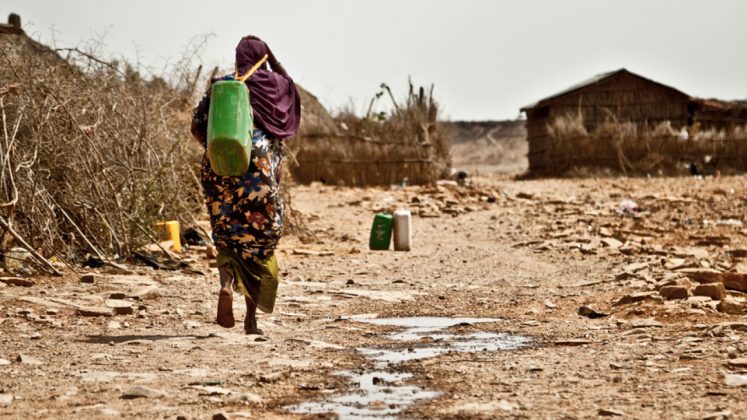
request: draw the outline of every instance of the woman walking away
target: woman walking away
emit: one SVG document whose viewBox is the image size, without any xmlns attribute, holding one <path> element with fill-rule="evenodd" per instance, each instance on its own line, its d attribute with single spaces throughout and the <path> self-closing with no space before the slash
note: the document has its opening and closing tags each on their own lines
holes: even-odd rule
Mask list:
<svg viewBox="0 0 747 420">
<path fill-rule="evenodd" d="M 277 60 L 265 42 L 254 36 L 246 36 L 236 46 L 236 73 L 215 80 L 244 80 L 248 89 L 254 124 L 252 135 L 251 161 L 247 173 L 236 177 L 220 176 L 214 173 L 208 160 L 206 140 L 210 99 L 210 88 L 193 112 L 192 133 L 206 148 L 201 170 L 201 179 L 212 228 L 212 236 L 218 251 L 218 265 L 220 285 L 217 315 L 217 324 L 230 329 L 235 323 L 232 309 L 233 289 L 244 295 L 247 309 L 244 325 L 246 334 L 263 334 L 257 327 L 256 308 L 268 313 L 273 311 L 279 279 L 279 271 L 274 251 L 281 236 L 283 219 L 280 186 L 284 139 L 296 135 L 300 121 L 300 99 L 294 83 Z"/>
</svg>

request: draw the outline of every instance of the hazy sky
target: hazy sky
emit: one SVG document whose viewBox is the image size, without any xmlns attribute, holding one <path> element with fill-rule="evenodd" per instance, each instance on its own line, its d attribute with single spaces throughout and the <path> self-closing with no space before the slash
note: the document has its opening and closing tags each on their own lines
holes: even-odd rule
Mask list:
<svg viewBox="0 0 747 420">
<path fill-rule="evenodd" d="M 142 64 L 156 69 L 181 57 L 190 40 L 199 35 L 212 34 L 200 57 L 205 64 L 232 68 L 234 47 L 242 35 L 255 34 L 267 41 L 296 81 L 316 95 L 327 107 L 338 108 L 352 102 L 360 112 L 383 81 L 389 84 L 398 97 L 404 94 L 408 75 L 421 84 L 435 83 L 435 97 L 442 103 L 445 118 L 470 120 L 515 118 L 519 108 L 599 73 L 623 67 L 675 87 L 691 95 L 729 99 L 747 99 L 747 0 L 543 0 L 464 0 L 456 1 L 434 0 L 275 0 L 255 1 L 139 0 L 117 1 L 91 0 L 3 0 L 2 12 L 18 12 L 28 33 L 46 43 L 54 39 L 58 46 L 74 46 L 84 41 L 104 36 L 106 54 L 138 58 Z"/>
</svg>

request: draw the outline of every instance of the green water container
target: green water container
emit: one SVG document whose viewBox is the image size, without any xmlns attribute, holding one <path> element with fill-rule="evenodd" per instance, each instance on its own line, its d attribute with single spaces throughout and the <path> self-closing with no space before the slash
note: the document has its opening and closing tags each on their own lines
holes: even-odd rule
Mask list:
<svg viewBox="0 0 747 420">
<path fill-rule="evenodd" d="M 392 215 L 387 213 L 378 213 L 375 217 L 372 225 L 369 244 L 370 250 L 389 250 L 391 240 L 394 220 Z"/>
<path fill-rule="evenodd" d="M 252 143 L 251 134 L 253 127 L 252 113 L 249 100 L 249 90 L 243 82 L 231 80 L 215 82 L 211 89 L 211 97 L 208 117 L 207 140 L 208 157 L 212 169 L 217 175 L 234 177 L 243 175 L 249 170 Z"/>
</svg>

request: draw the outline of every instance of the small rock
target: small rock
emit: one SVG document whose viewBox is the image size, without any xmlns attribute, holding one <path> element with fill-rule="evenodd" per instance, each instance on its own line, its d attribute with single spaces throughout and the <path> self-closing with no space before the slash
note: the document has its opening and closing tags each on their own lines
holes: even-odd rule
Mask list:
<svg viewBox="0 0 747 420">
<path fill-rule="evenodd" d="M 260 404 L 262 401 L 262 397 L 257 394 L 246 392 L 231 397 L 228 401 L 233 403 L 240 402 L 250 404 Z"/>
<path fill-rule="evenodd" d="M 112 292 L 109 296 L 110 299 L 114 299 L 121 300 L 126 298 L 126 294 L 123 292 Z"/>
<path fill-rule="evenodd" d="M 747 368 L 747 358 L 736 358 L 728 361 L 727 363 L 729 367 L 742 368 Z"/>
<path fill-rule="evenodd" d="M 116 321 L 110 321 L 107 325 L 107 329 L 111 329 L 113 330 L 122 328 L 122 324 L 120 322 Z"/>
<path fill-rule="evenodd" d="M 624 412 L 617 410 L 607 408 L 603 408 L 598 410 L 598 415 L 603 416 L 627 416 Z"/>
<path fill-rule="evenodd" d="M 717 308 L 718 311 L 724 313 L 734 315 L 742 315 L 744 311 L 743 312 L 743 307 L 741 302 L 735 300 L 727 297 L 719 302 Z"/>
<path fill-rule="evenodd" d="M 30 279 L 23 278 L 17 277 L 0 277 L 0 283 L 1 283 L 13 286 L 27 287 L 31 287 L 35 285 L 34 280 Z"/>
<path fill-rule="evenodd" d="M 354 285 L 355 283 L 355 281 L 351 279 L 350 279 L 346 281 L 346 285 Z"/>
<path fill-rule="evenodd" d="M 651 299 L 654 296 L 655 292 L 640 292 L 624 296 L 614 303 L 613 302 L 613 306 L 617 306 L 624 305 L 641 302 Z"/>
<path fill-rule="evenodd" d="M 92 273 L 87 273 L 80 276 L 80 283 L 93 284 L 101 277 L 97 275 Z"/>
<path fill-rule="evenodd" d="M 59 313 L 59 310 L 55 308 L 50 308 L 46 309 L 46 314 L 49 315 L 55 315 Z"/>
<path fill-rule="evenodd" d="M 11 363 L 11 362 L 5 359 L 0 358 L 0 366 L 10 365 Z"/>
<path fill-rule="evenodd" d="M 27 355 L 21 354 L 19 354 L 16 359 L 16 361 L 23 364 L 32 365 L 42 365 L 45 363 L 40 360 Z"/>
<path fill-rule="evenodd" d="M 610 248 L 614 249 L 618 249 L 623 246 L 622 242 L 614 238 L 610 237 L 606 238 L 602 238 L 601 241 L 604 245 Z"/>
<path fill-rule="evenodd" d="M 689 295 L 689 291 L 687 287 L 681 286 L 676 286 L 663 286 L 659 291 L 660 295 L 665 299 L 669 300 L 680 299 L 687 299 Z"/>
<path fill-rule="evenodd" d="M 38 340 L 42 338 L 42 334 L 40 332 L 36 332 L 29 337 L 29 338 L 33 340 Z"/>
<path fill-rule="evenodd" d="M 725 410 L 723 411 L 708 414 L 702 417 L 702 420 L 724 420 L 729 419 L 733 417 L 733 413 L 729 410 Z"/>
<path fill-rule="evenodd" d="M 708 283 L 706 284 L 701 284 L 696 286 L 693 292 L 695 296 L 707 296 L 714 300 L 723 300 L 726 296 L 726 291 L 722 283 Z"/>
<path fill-rule="evenodd" d="M 582 305 L 576 310 L 579 315 L 594 319 L 599 318 L 606 317 L 609 315 L 608 314 L 596 311 L 596 310 L 591 307 L 587 305 Z"/>
<path fill-rule="evenodd" d="M 136 386 L 129 389 L 122 394 L 121 398 L 124 399 L 149 398 L 160 398 L 166 396 L 165 392 L 155 389 L 143 386 Z"/>
<path fill-rule="evenodd" d="M 117 299 L 110 299 L 105 302 L 107 307 L 112 309 L 116 315 L 130 315 L 134 313 L 134 310 L 131 302 L 125 300 Z"/>
<path fill-rule="evenodd" d="M 648 319 L 634 320 L 631 324 L 632 327 L 637 329 L 644 328 L 661 328 L 663 325 L 659 322 L 653 319 Z"/>
<path fill-rule="evenodd" d="M 93 412 L 98 416 L 105 417 L 120 417 L 122 416 L 120 412 L 112 408 L 108 407 L 101 407 L 97 409 Z"/>
<path fill-rule="evenodd" d="M 80 307 L 76 309 L 76 315 L 80 316 L 93 317 L 109 317 L 113 314 L 111 308 L 101 307 Z"/>
<path fill-rule="evenodd" d="M 747 385 L 747 375 L 733 374 L 725 374 L 725 384 L 728 386 L 737 387 L 741 387 Z"/>
<path fill-rule="evenodd" d="M 13 395 L 6 393 L 0 393 L 0 406 L 6 406 L 11 404 L 13 400 Z"/>
<path fill-rule="evenodd" d="M 222 413 L 217 413 L 212 416 L 212 420 L 228 420 L 228 418 L 226 414 Z"/>
<path fill-rule="evenodd" d="M 157 286 L 146 286 L 138 289 L 133 292 L 129 297 L 140 300 L 151 298 L 156 298 L 160 296 L 160 292 Z"/>
</svg>

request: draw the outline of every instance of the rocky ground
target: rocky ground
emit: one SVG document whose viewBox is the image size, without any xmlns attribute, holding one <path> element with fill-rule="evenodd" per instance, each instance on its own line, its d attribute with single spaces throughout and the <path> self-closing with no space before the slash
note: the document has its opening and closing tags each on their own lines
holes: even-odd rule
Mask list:
<svg viewBox="0 0 747 420">
<path fill-rule="evenodd" d="M 747 177 L 710 179 L 634 179 L 514 181 L 507 179 L 479 179 L 466 188 L 448 185 L 397 189 L 347 189 L 314 185 L 293 190 L 294 205 L 305 217 L 307 233 L 285 238 L 278 256 L 284 271 L 276 313 L 259 316 L 265 337 L 243 335 L 240 326 L 227 331 L 214 324 L 218 278 L 203 247 L 182 252 L 191 271 L 156 271 L 142 266 L 106 267 L 59 277 L 0 278 L 0 418 L 138 417 L 143 418 L 339 417 L 466 418 L 538 418 L 620 416 L 644 418 L 741 418 L 747 410 L 747 320 L 743 314 L 747 281 L 747 230 L 744 225 L 747 200 Z M 411 252 L 366 250 L 373 213 L 407 206 L 414 212 L 414 240 Z"/>
</svg>

